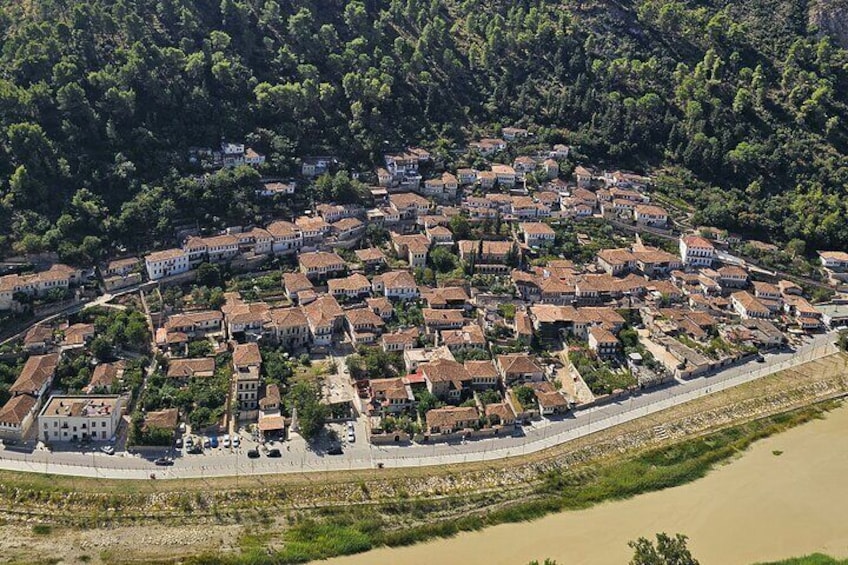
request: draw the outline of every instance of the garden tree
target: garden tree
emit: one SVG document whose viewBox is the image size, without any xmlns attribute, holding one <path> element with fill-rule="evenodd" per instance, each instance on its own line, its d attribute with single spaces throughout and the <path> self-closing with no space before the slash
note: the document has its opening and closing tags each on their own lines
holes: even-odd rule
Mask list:
<svg viewBox="0 0 848 565">
<path fill-rule="evenodd" d="M 698 565 L 699 563 L 691 554 L 687 547 L 687 536 L 677 533 L 673 538 L 664 533 L 657 533 L 656 538 L 656 544 L 652 541 L 642 537 L 634 541 L 630 541 L 628 545 L 634 550 L 634 555 L 629 565 Z"/>
<path fill-rule="evenodd" d="M 415 393 L 415 397 L 417 404 L 418 413 L 423 417 L 426 412 L 432 409 L 440 407 L 442 404 L 436 396 L 426 390 L 422 390 Z"/>
<path fill-rule="evenodd" d="M 262 370 L 264 374 L 266 382 L 273 383 L 284 386 L 294 373 L 291 361 L 288 357 L 288 353 L 281 349 L 272 349 L 265 347 L 260 348 L 262 359 Z"/>
<path fill-rule="evenodd" d="M 95 337 L 90 346 L 90 349 L 93 355 L 100 361 L 106 361 L 112 358 L 113 352 L 113 345 L 110 339 L 103 335 Z"/>
<path fill-rule="evenodd" d="M 455 215 L 450 220 L 449 227 L 456 241 L 468 239 L 471 233 L 470 225 L 467 219 L 461 215 Z"/>
<path fill-rule="evenodd" d="M 844 351 L 848 352 L 848 330 L 844 330 L 839 333 L 837 342 L 837 346 Z"/>
<path fill-rule="evenodd" d="M 308 441 L 316 439 L 323 429 L 328 413 L 327 406 L 320 403 L 321 393 L 317 386 L 305 381 L 299 381 L 293 385 L 286 395 L 285 400 L 289 413 L 293 413 L 296 408 L 297 412 L 297 420 L 300 434 Z"/>
<path fill-rule="evenodd" d="M 536 398 L 534 390 L 530 387 L 526 385 L 522 385 L 515 388 L 514 391 L 515 396 L 523 407 L 531 407 L 535 406 Z"/>
<path fill-rule="evenodd" d="M 458 260 L 457 256 L 444 246 L 437 246 L 429 253 L 429 259 L 435 270 L 440 273 L 447 273 L 452 271 L 458 267 Z"/>
<path fill-rule="evenodd" d="M 202 339 L 189 342 L 188 347 L 188 357 L 193 358 L 210 356 L 213 351 L 212 346 L 208 339 Z"/>
<path fill-rule="evenodd" d="M 217 265 L 214 265 L 207 262 L 202 262 L 197 269 L 196 281 L 199 285 L 207 287 L 220 287 L 222 283 L 221 278 L 220 270 Z"/>
</svg>

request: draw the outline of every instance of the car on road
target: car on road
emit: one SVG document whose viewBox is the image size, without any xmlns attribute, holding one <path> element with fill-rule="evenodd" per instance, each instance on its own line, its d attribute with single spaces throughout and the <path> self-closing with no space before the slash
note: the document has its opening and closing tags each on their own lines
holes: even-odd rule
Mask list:
<svg viewBox="0 0 848 565">
<path fill-rule="evenodd" d="M 247 451 L 247 456 L 252 459 L 259 458 L 260 456 L 259 450 L 256 448 L 251 448 L 251 449 Z"/>
<path fill-rule="evenodd" d="M 267 457 L 272 458 L 277 458 L 281 457 L 281 453 L 279 449 L 277 448 L 271 448 L 273 449 L 269 449 L 267 453 Z"/>
<path fill-rule="evenodd" d="M 756 362 L 759 363 L 763 363 L 767 360 L 765 358 L 762 354 L 758 354 L 756 358 Z"/>
<path fill-rule="evenodd" d="M 240 445 L 240 438 L 238 435 L 234 435 L 232 439 L 232 445 L 234 448 L 238 448 Z"/>
<path fill-rule="evenodd" d="M 343 450 L 341 446 L 340 445 L 336 445 L 329 448 L 327 452 L 330 455 L 341 455 L 343 454 Z"/>
<path fill-rule="evenodd" d="M 160 457 L 160 458 L 155 459 L 154 464 L 158 466 L 171 466 L 175 463 L 172 459 L 165 457 Z"/>
<path fill-rule="evenodd" d="M 108 455 L 114 455 L 115 451 L 114 449 L 115 448 L 110 445 L 104 445 L 106 446 L 102 446 L 100 450 L 104 453 Z"/>
<path fill-rule="evenodd" d="M 230 440 L 229 435 L 224 435 L 221 442 L 222 448 L 229 448 L 230 446 Z"/>
<path fill-rule="evenodd" d="M 219 444 L 217 436 L 212 436 L 210 439 L 210 444 L 212 448 L 216 448 L 220 445 Z"/>
</svg>

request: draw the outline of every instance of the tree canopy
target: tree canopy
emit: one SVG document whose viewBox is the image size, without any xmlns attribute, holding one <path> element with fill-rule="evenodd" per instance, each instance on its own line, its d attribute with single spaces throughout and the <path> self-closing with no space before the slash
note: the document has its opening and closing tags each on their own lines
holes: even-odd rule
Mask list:
<svg viewBox="0 0 848 565">
<path fill-rule="evenodd" d="M 848 53 L 806 25 L 802 6 L 794 0 L 740 0 L 687 3 L 677 0 L 625 0 L 617 10 L 582 8 L 551 0 L 533 2 L 333 0 L 305 4 L 246 0 L 44 0 L 34 3 L 1 0 L 0 19 L 5 32 L 0 62 L 0 225 L 5 252 L 57 251 L 64 260 L 88 264 L 120 246 L 139 251 L 171 240 L 178 225 L 197 225 L 210 229 L 255 221 L 262 214 L 255 190 L 260 175 L 293 175 L 302 155 L 333 153 L 354 170 L 376 164 L 385 150 L 419 142 L 442 150 L 465 142 L 469 135 L 498 134 L 502 124 L 534 127 L 535 143 L 573 143 L 580 158 L 601 166 L 634 168 L 665 167 L 658 189 L 693 205 L 697 222 L 805 242 L 807 249 L 848 246 L 848 104 Z M 260 172 L 245 166 L 205 176 L 187 157 L 192 146 L 215 147 L 222 139 L 248 143 L 268 157 Z M 353 201 L 365 186 L 342 173 L 314 182 L 319 196 Z"/>
</svg>

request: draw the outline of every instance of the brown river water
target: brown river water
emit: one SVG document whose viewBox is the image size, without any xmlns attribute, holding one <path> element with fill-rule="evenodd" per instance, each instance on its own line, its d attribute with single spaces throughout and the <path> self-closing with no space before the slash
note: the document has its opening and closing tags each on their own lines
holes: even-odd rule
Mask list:
<svg viewBox="0 0 848 565">
<path fill-rule="evenodd" d="M 322 562 L 333 565 L 452 565 L 525 565 L 533 559 L 555 558 L 559 565 L 625 565 L 633 554 L 626 543 L 641 536 L 652 537 L 656 532 L 683 533 L 690 537 L 689 547 L 703 565 L 743 565 L 821 552 L 840 558 L 848 558 L 848 404 L 830 413 L 824 420 L 814 421 L 756 443 L 739 458 L 716 469 L 694 483 L 625 500 L 606 503 L 588 509 L 551 515 L 535 521 L 501 525 L 475 532 L 403 548 L 386 548 Z"/>
</svg>

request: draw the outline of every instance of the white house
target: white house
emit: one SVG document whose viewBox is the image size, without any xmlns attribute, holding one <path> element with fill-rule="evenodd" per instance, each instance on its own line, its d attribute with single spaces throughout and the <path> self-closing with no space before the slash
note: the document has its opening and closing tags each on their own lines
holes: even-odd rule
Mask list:
<svg viewBox="0 0 848 565">
<path fill-rule="evenodd" d="M 679 246 L 681 259 L 684 264 L 688 266 L 705 267 L 711 266 L 716 256 L 716 250 L 712 243 L 708 240 L 702 237 L 694 235 L 689 235 L 680 238 Z"/>
<path fill-rule="evenodd" d="M 155 252 L 145 256 L 145 265 L 148 276 L 150 280 L 156 280 L 190 271 L 189 256 L 183 249 L 175 248 L 166 250 Z"/>
<path fill-rule="evenodd" d="M 44 406 L 38 418 L 38 436 L 43 442 L 107 441 L 116 436 L 121 419 L 123 398 L 117 395 L 83 395 L 79 396 L 52 396 Z"/>
</svg>

